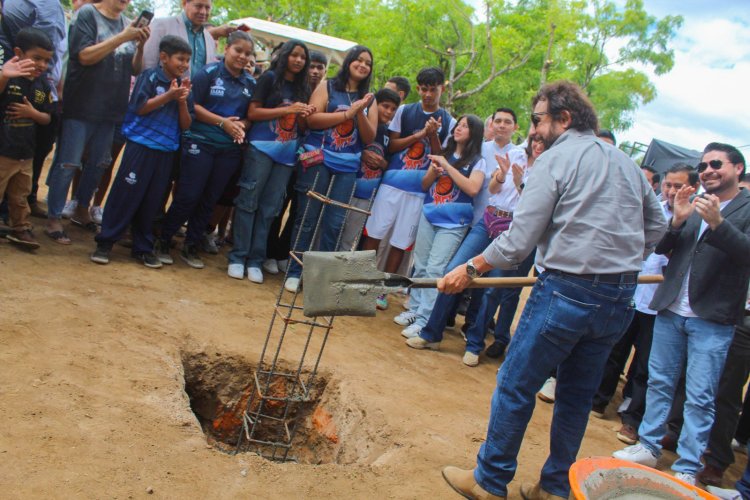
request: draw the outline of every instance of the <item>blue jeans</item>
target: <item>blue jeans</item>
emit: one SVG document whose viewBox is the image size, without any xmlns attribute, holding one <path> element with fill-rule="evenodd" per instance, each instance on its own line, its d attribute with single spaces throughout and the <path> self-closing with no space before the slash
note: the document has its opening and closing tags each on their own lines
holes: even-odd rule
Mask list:
<svg viewBox="0 0 750 500">
<path fill-rule="evenodd" d="M 184 223 L 188 220 L 188 229 L 184 244 L 193 245 L 198 244 L 206 232 L 214 207 L 242 163 L 242 152 L 239 147 L 220 149 L 183 139 L 179 178 L 177 182 L 176 194 L 165 216 L 162 225 L 161 239 L 169 241 Z"/>
<path fill-rule="evenodd" d="M 336 251 L 338 244 L 339 236 L 346 217 L 346 211 L 341 208 L 328 205 L 324 207 L 322 203 L 306 196 L 307 191 L 311 190 L 343 203 L 348 203 L 353 194 L 356 178 L 356 172 L 347 173 L 337 172 L 331 170 L 323 164 L 304 169 L 300 166 L 297 171 L 297 180 L 295 187 L 298 199 L 298 206 L 292 238 L 293 251 L 304 252 L 310 250 L 317 222 L 320 215 L 319 251 Z M 288 273 L 288 277 L 300 277 L 302 272 L 301 266 L 291 258 Z"/>
<path fill-rule="evenodd" d="M 251 145 L 246 153 L 239 184 L 240 190 L 235 200 L 235 216 L 233 226 L 233 249 L 228 255 L 229 264 L 242 264 L 248 267 L 260 268 L 266 257 L 266 251 L 269 229 L 273 220 L 281 210 L 286 192 L 287 184 L 293 171 L 293 167 L 274 162 L 270 157 Z"/>
<path fill-rule="evenodd" d="M 569 492 L 568 472 L 577 455 L 587 424 L 593 397 L 598 387 L 609 352 L 631 321 L 634 310 L 632 303 L 635 285 L 607 284 L 546 271 L 538 279 L 527 302 L 505 360 L 497 374 L 497 385 L 493 395 L 486 440 L 480 448 L 474 475 L 477 483 L 494 495 L 507 496 L 507 483 L 513 479 L 517 465 L 517 457 L 525 431 L 534 409 L 537 393 L 553 369 L 558 368 L 556 398 L 550 432 L 550 454 L 541 472 L 540 486 L 550 493 L 568 498 Z"/>
<path fill-rule="evenodd" d="M 448 316 L 460 298 L 460 294 L 450 294 L 438 293 L 428 319 L 419 336 L 430 342 L 440 342 L 443 337 L 443 331 L 446 327 Z M 453 257 L 445 268 L 448 272 L 459 265 L 466 263 L 471 258 L 478 255 L 485 250 L 491 241 L 483 222 L 481 221 L 471 228 Z"/>
<path fill-rule="evenodd" d="M 649 374 L 645 413 L 638 431 L 641 443 L 657 456 L 661 454 L 661 441 L 666 431 L 666 422 L 673 400 L 676 387 L 687 361 L 685 390 L 684 421 L 677 448 L 678 459 L 672 466 L 673 471 L 696 475 L 703 468 L 700 458 L 706 448 L 714 420 L 716 396 L 728 349 L 734 334 L 734 326 L 724 325 L 698 318 L 687 318 L 666 310 L 658 313 L 655 321 L 648 367 Z"/>
<path fill-rule="evenodd" d="M 413 278 L 436 278 L 444 275 L 448 264 L 466 235 L 468 227 L 444 228 L 433 225 L 421 214 L 413 253 L 414 259 Z M 424 327 L 434 307 L 438 293 L 436 288 L 414 288 L 410 290 L 409 310 L 416 315 L 415 324 Z"/>
<path fill-rule="evenodd" d="M 80 185 L 77 192 L 89 202 L 97 187 L 102 174 L 111 161 L 111 149 L 115 127 L 115 122 L 92 122 L 70 119 L 65 119 L 62 123 L 61 133 L 58 142 L 58 147 L 46 182 L 49 187 L 48 196 L 48 216 L 52 219 L 60 219 L 68 194 L 71 182 L 77 170 L 83 168 Z M 86 167 L 82 168 L 82 157 L 85 151 L 89 152 Z"/>
<path fill-rule="evenodd" d="M 495 331 L 495 340 L 507 346 L 510 342 L 510 330 L 517 308 L 522 288 L 487 288 L 481 296 L 480 304 L 473 322 L 466 332 L 467 342 L 466 350 L 478 355 L 484 350 L 485 344 L 484 340 L 487 328 L 499 305 L 501 309 L 497 321 Z M 535 249 L 519 266 L 517 270 L 494 270 L 488 273 L 488 277 L 523 277 L 527 276 L 533 264 L 535 257 Z"/>
</svg>

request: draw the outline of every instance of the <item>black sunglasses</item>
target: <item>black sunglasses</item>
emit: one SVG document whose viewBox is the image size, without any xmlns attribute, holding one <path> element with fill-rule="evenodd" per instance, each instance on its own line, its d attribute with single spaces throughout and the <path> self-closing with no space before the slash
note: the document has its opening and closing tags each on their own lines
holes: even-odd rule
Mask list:
<svg viewBox="0 0 750 500">
<path fill-rule="evenodd" d="M 716 170 L 720 169 L 723 165 L 723 160 L 712 160 L 708 162 L 700 162 L 697 166 L 697 172 L 702 173 L 710 166 L 711 168 Z"/>
<path fill-rule="evenodd" d="M 531 114 L 531 120 L 532 124 L 536 127 L 540 123 L 541 119 L 542 116 L 550 114 L 549 112 L 536 112 Z"/>
</svg>

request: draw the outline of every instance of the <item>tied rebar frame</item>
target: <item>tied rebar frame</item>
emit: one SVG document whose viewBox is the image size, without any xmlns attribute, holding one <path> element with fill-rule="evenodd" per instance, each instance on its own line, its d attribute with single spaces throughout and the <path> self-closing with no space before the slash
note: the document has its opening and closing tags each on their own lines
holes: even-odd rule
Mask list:
<svg viewBox="0 0 750 500">
<path fill-rule="evenodd" d="M 288 266 L 278 294 L 256 371 L 253 375 L 252 390 L 242 417 L 242 427 L 235 452 L 250 451 L 270 460 L 284 462 L 298 460 L 291 452 L 300 420 L 305 416 L 301 406 L 310 401 L 322 355 L 334 322 L 334 316 L 308 318 L 303 315 L 303 307 L 298 304 L 301 286 L 293 293 L 286 290 L 284 286 L 289 275 Z M 315 177 L 312 188 L 306 193 L 308 199 L 304 209 L 302 227 L 310 214 L 311 206 L 321 206 L 310 242 L 311 249 L 318 238 L 321 224 L 329 208 L 345 209 L 343 223 L 338 232 L 335 250 L 339 249 L 350 212 L 355 212 L 369 216 L 375 193 L 371 195 L 366 210 L 350 204 L 357 184 L 353 188 L 346 203 L 332 199 L 330 194 L 337 175 L 332 175 L 324 195 L 317 191 L 320 172 Z M 299 249 L 299 242 L 303 230 L 300 226 L 289 257 L 298 264 L 304 266 L 303 253 L 308 249 Z M 356 250 L 366 221 L 364 217 L 351 248 L 345 250 Z M 312 359 L 312 364 L 305 365 L 306 359 Z"/>
</svg>

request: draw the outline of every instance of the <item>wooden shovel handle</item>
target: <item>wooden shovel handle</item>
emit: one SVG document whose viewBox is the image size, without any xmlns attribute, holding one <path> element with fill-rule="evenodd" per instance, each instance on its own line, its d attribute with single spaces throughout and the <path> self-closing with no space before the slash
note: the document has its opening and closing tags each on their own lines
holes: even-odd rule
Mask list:
<svg viewBox="0 0 750 500">
<path fill-rule="evenodd" d="M 497 277 L 493 278 L 477 278 L 472 281 L 468 288 L 514 288 L 532 286 L 536 283 L 537 277 Z M 413 278 L 411 288 L 436 288 L 438 279 L 428 278 Z M 641 275 L 638 279 L 638 284 L 653 284 L 660 283 L 664 280 L 662 275 Z"/>
</svg>

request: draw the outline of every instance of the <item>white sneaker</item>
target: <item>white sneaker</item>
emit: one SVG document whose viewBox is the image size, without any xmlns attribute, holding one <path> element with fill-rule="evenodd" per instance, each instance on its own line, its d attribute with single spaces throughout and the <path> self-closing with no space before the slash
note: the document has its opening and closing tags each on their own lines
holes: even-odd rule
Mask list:
<svg viewBox="0 0 750 500">
<path fill-rule="evenodd" d="M 628 409 L 630 404 L 632 400 L 632 398 L 628 397 L 623 400 L 623 401 L 619 406 L 617 409 L 617 413 L 620 414 L 624 412 Z"/>
<path fill-rule="evenodd" d="M 416 324 L 411 324 L 405 328 L 401 331 L 401 335 L 406 338 L 410 339 L 418 336 L 423 327 Z"/>
<path fill-rule="evenodd" d="M 291 277 L 287 278 L 284 284 L 284 288 L 288 291 L 292 293 L 297 293 L 299 290 L 300 278 L 294 277 Z"/>
<path fill-rule="evenodd" d="M 247 270 L 248 279 L 253 283 L 262 284 L 264 280 L 262 272 L 260 268 L 254 267 L 248 267 Z"/>
<path fill-rule="evenodd" d="M 236 279 L 240 279 L 240 280 L 244 278 L 245 266 L 240 263 L 229 263 L 227 273 L 229 277 Z"/>
<path fill-rule="evenodd" d="M 618 459 L 636 463 L 654 468 L 657 463 L 657 458 L 651 451 L 641 444 L 632 445 L 616 451 L 612 453 L 613 457 Z"/>
<path fill-rule="evenodd" d="M 439 350 L 440 342 L 430 342 L 418 336 L 407 339 L 406 344 L 410 347 L 416 349 L 420 349 Z"/>
<path fill-rule="evenodd" d="M 554 403 L 555 399 L 556 381 L 555 377 L 551 377 L 546 380 L 544 384 L 538 393 L 537 392 L 537 397 L 541 400 L 548 403 Z"/>
<path fill-rule="evenodd" d="M 710 493 L 722 500 L 742 500 L 742 497 L 739 491 L 731 489 L 725 489 L 709 485 L 705 489 Z"/>
<path fill-rule="evenodd" d="M 103 208 L 100 206 L 92 206 L 89 211 L 91 217 L 93 221 L 97 224 L 102 224 L 103 214 Z"/>
<path fill-rule="evenodd" d="M 262 266 L 263 270 L 264 270 L 270 274 L 275 275 L 279 273 L 279 269 L 277 263 L 275 259 L 267 259 L 263 262 Z"/>
<path fill-rule="evenodd" d="M 71 199 L 65 203 L 61 216 L 68 219 L 72 217 L 78 205 L 78 201 L 75 199 Z"/>
<path fill-rule="evenodd" d="M 279 271 L 285 273 L 287 270 L 289 262 L 289 259 L 285 259 L 283 260 L 278 260 L 277 263 L 277 267 Z"/>
<path fill-rule="evenodd" d="M 416 314 L 408 310 L 403 312 L 396 316 L 393 320 L 398 325 L 406 327 L 413 324 L 416 319 Z"/>
<path fill-rule="evenodd" d="M 696 479 L 695 475 L 687 473 L 681 472 L 677 472 L 674 477 L 677 479 L 687 483 L 692 486 L 696 486 Z"/>
<path fill-rule="evenodd" d="M 474 367 L 478 365 L 479 363 L 479 357 L 478 355 L 468 351 L 466 351 L 464 355 L 462 360 L 463 364 L 470 367 Z"/>
</svg>

